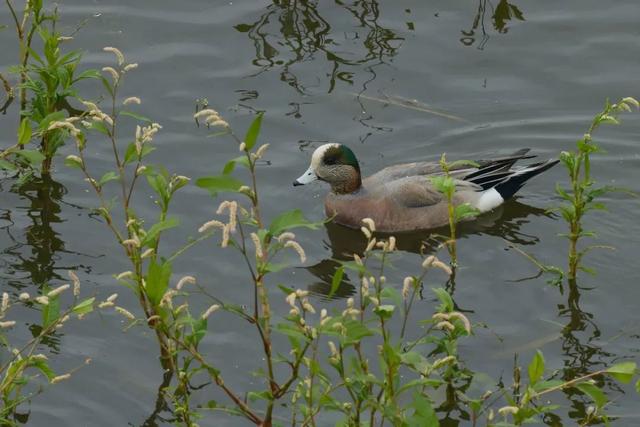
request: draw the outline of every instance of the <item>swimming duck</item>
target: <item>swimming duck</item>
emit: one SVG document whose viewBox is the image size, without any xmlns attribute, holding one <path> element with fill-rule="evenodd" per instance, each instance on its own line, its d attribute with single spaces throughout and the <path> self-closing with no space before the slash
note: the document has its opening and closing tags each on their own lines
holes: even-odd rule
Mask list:
<svg viewBox="0 0 640 427">
<path fill-rule="evenodd" d="M 319 180 L 329 183 L 332 189 L 325 200 L 325 213 L 337 223 L 352 228 L 361 228 L 364 217 L 373 219 L 379 232 L 398 232 L 436 228 L 448 224 L 448 207 L 446 197 L 436 189 L 429 178 L 443 173 L 438 162 L 417 162 L 390 166 L 362 180 L 359 164 L 353 151 L 343 144 L 329 143 L 319 147 L 313 152 L 309 169 L 293 182 L 294 186 L 304 185 Z M 528 180 L 557 164 L 559 160 L 548 160 L 519 167 L 513 167 L 518 160 L 536 157 L 527 154 L 530 149 L 522 149 L 511 155 L 490 160 L 476 160 L 477 166 L 459 165 L 449 172 L 456 182 L 454 205 L 468 203 L 482 213 L 492 210 L 514 195 Z"/>
</svg>

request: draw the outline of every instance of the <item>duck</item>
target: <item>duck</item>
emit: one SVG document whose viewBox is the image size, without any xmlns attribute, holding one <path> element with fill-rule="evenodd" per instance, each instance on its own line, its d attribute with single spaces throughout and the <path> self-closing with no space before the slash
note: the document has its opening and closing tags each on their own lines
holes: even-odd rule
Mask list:
<svg viewBox="0 0 640 427">
<path fill-rule="evenodd" d="M 389 166 L 370 176 L 362 178 L 360 166 L 355 154 L 348 146 L 340 143 L 327 143 L 316 148 L 311 157 L 310 165 L 306 171 L 292 183 L 296 186 L 307 185 L 317 180 L 329 183 L 330 191 L 324 203 L 326 215 L 335 222 L 346 227 L 360 229 L 363 219 L 368 218 L 374 220 L 376 231 L 391 233 L 434 229 L 449 223 L 447 198 L 433 185 L 431 178 L 444 174 L 439 162 L 422 161 Z M 493 210 L 510 198 L 530 179 L 556 165 L 560 160 L 550 159 L 521 166 L 514 166 L 517 161 L 537 157 L 529 154 L 530 149 L 524 148 L 506 156 L 472 162 L 455 162 L 449 172 L 454 181 L 456 188 L 453 198 L 454 206 L 468 204 L 475 209 L 475 216 L 466 216 L 463 220 L 470 220 L 481 214 Z"/>
</svg>

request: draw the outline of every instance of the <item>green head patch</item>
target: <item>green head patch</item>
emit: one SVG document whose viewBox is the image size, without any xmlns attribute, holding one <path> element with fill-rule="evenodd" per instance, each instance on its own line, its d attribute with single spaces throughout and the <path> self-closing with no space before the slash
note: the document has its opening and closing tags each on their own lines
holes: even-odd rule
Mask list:
<svg viewBox="0 0 640 427">
<path fill-rule="evenodd" d="M 352 150 L 344 145 L 340 144 L 341 145 L 330 146 L 325 152 L 323 158 L 323 162 L 327 165 L 348 165 L 354 167 L 358 172 L 360 171 L 358 162 L 356 157 Z"/>
</svg>

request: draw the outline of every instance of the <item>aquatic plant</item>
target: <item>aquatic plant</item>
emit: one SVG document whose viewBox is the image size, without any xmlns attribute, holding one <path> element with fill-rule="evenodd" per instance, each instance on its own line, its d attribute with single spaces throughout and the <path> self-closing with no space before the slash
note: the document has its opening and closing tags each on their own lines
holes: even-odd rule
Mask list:
<svg viewBox="0 0 640 427">
<path fill-rule="evenodd" d="M 440 160 L 440 166 L 443 172 L 443 175 L 430 178 L 431 182 L 438 191 L 444 195 L 447 201 L 448 217 L 450 235 L 445 244 L 448 249 L 451 259 L 451 263 L 453 267 L 457 267 L 456 230 L 456 224 L 461 221 L 478 215 L 479 211 L 468 203 L 460 204 L 456 206 L 454 203 L 454 197 L 456 189 L 455 179 L 450 174 L 451 170 L 464 166 L 478 167 L 477 163 L 466 160 L 460 160 L 449 163 L 446 160 L 446 153 L 443 153 Z"/>
<path fill-rule="evenodd" d="M 78 51 L 63 52 L 62 44 L 72 39 L 61 35 L 56 29 L 58 18 L 57 8 L 50 12 L 44 11 L 41 1 L 26 1 L 21 22 L 19 24 L 11 1 L 6 2 L 15 20 L 20 46 L 20 65 L 12 68 L 13 72 L 19 74 L 20 126 L 18 128 L 16 144 L 0 151 L 0 169 L 20 172 L 25 180 L 29 177 L 30 169 L 39 169 L 42 175 L 48 175 L 51 171 L 53 159 L 59 148 L 63 145 L 68 134 L 62 131 L 60 126 L 52 123 L 76 122 L 83 112 L 71 106 L 69 99 L 78 99 L 77 84 L 84 79 L 99 77 L 99 72 L 91 69 L 77 73 L 82 54 Z M 41 40 L 42 52 L 38 53 L 32 46 L 33 39 L 36 34 Z M 39 147 L 31 150 L 28 145 L 31 140 L 39 141 Z M 13 93 L 12 88 L 8 87 L 8 93 Z M 6 87 L 8 82 L 3 78 Z"/>
<path fill-rule="evenodd" d="M 497 412 L 503 419 L 502 423 L 494 425 L 513 425 L 518 426 L 534 421 L 536 416 L 556 411 L 560 406 L 549 401 L 541 402 L 542 397 L 548 398 L 549 394 L 561 390 L 572 388 L 587 396 L 595 404 L 588 407 L 584 417 L 580 422 L 580 426 L 592 425 L 594 423 L 604 423 L 608 425 L 609 418 L 606 412 L 606 406 L 610 402 L 598 383 L 593 379 L 609 376 L 623 383 L 629 383 L 637 373 L 637 364 L 632 361 L 623 361 L 606 368 L 566 381 L 550 378 L 545 381 L 544 376 L 546 368 L 544 355 L 538 350 L 527 367 L 527 376 L 528 382 L 522 380 L 521 367 L 515 366 L 513 374 L 513 384 L 509 391 L 501 387 L 500 391 L 507 405 L 499 408 Z"/>
<path fill-rule="evenodd" d="M 599 199 L 602 195 L 612 191 L 620 191 L 620 189 L 610 186 L 597 186 L 591 174 L 591 155 L 602 151 L 599 145 L 593 141 L 593 133 L 603 124 L 619 124 L 618 115 L 623 112 L 631 111 L 631 107 L 640 108 L 640 103 L 632 97 L 626 97 L 613 104 L 607 101 L 603 110 L 595 116 L 589 128 L 582 138 L 577 141 L 575 151 L 562 151 L 560 158 L 568 173 L 569 179 L 569 188 L 564 188 L 560 183 L 556 187 L 556 193 L 567 202 L 558 207 L 558 209 L 569 226 L 569 232 L 564 235 L 569 241 L 567 278 L 575 281 L 578 270 L 593 272 L 588 268 L 581 264 L 582 258 L 591 250 L 598 247 L 592 245 L 578 250 L 578 242 L 584 237 L 595 237 L 595 232 L 584 229 L 582 222 L 585 214 L 594 210 L 602 210 L 607 208 Z"/>
<path fill-rule="evenodd" d="M 160 240 L 163 232 L 178 225 L 177 219 L 168 217 L 168 210 L 174 194 L 188 183 L 189 178 L 181 175 L 171 175 L 163 168 L 156 169 L 145 163 L 145 157 L 155 149 L 151 142 L 162 126 L 126 109 L 131 105 L 141 104 L 141 100 L 135 96 L 119 100 L 119 92 L 125 75 L 138 67 L 136 63 L 125 63 L 124 55 L 117 48 L 105 46 L 104 50 L 115 55 L 116 65 L 102 68 L 106 76 L 100 78 L 110 98 L 105 113 L 97 103 L 84 101 L 87 111 L 77 120 L 54 121 L 49 127 L 57 128 L 75 138 L 78 155 L 68 155 L 65 161 L 66 165 L 80 170 L 98 198 L 99 206 L 96 211 L 112 232 L 131 264 L 131 270 L 116 275 L 117 281 L 131 289 L 136 295 L 144 314 L 142 321 L 154 329 L 160 348 L 161 360 L 164 367 L 172 371 L 176 370 L 176 353 L 162 324 L 155 326 L 159 318 L 166 317 L 172 312 L 171 299 L 166 296 L 171 274 L 171 257 L 163 258 L 158 255 Z M 95 177 L 85 156 L 88 132 L 101 133 L 111 146 L 113 155 L 113 170 Z M 135 189 L 141 177 L 145 178 L 150 188 L 156 193 L 159 211 L 159 220 L 147 229 L 143 219 L 137 216 L 131 204 Z M 133 117 L 144 124 L 136 126 L 133 141 L 123 147 L 119 135 L 119 121 L 124 116 Z M 122 307 L 115 307 L 118 312 L 133 322 L 137 322 L 138 318 Z M 115 183 L 116 204 L 108 198 L 107 193 Z M 121 211 L 116 215 L 117 204 Z"/>
<path fill-rule="evenodd" d="M 288 322 L 275 327 L 271 304 L 266 286 L 266 278 L 271 273 L 281 270 L 285 265 L 273 262 L 276 255 L 285 250 L 295 252 L 303 263 L 307 256 L 290 230 L 299 227 L 316 228 L 320 225 L 307 221 L 299 210 L 285 212 L 274 218 L 267 224 L 261 213 L 256 164 L 266 153 L 269 144 L 257 145 L 263 114 L 257 115 L 242 141 L 214 109 L 204 109 L 195 114 L 195 118 L 210 126 L 220 126 L 235 141 L 241 154 L 226 164 L 221 175 L 199 178 L 196 185 L 207 190 L 214 196 L 221 192 L 233 192 L 249 201 L 249 210 L 234 201 L 223 201 L 217 209 L 218 215 L 228 211 L 229 219 L 225 225 L 214 219 L 201 226 L 201 232 L 213 227 L 222 229 L 221 247 L 238 249 L 247 266 L 252 284 L 252 299 L 253 307 L 250 313 L 242 313 L 226 304 L 221 305 L 254 326 L 260 341 L 266 363 L 265 379 L 268 386 L 264 392 L 251 392 L 252 396 L 259 397 L 267 402 L 264 416 L 260 416 L 245 403 L 237 408 L 246 418 L 259 425 L 271 426 L 275 403 L 287 395 L 298 379 L 300 367 L 311 345 L 306 338 L 311 337 L 312 331 L 305 323 L 306 313 L 316 313 L 307 298 L 308 291 L 288 291 L 291 306 L 291 317 Z M 292 336 L 292 359 L 279 361 L 291 367 L 290 379 L 277 380 L 274 365 L 282 356 L 276 358 L 273 348 L 273 329 Z M 249 172 L 250 178 L 247 184 L 230 175 L 237 167 L 245 168 Z M 208 369 L 217 385 L 223 384 L 219 372 Z M 228 390 L 224 390 L 237 406 L 238 396 Z M 295 306 L 296 298 L 300 299 L 300 309 Z"/>
<path fill-rule="evenodd" d="M 19 96 L 20 110 L 24 112 L 27 102 L 26 87 L 22 86 L 27 82 L 27 67 L 32 52 L 32 46 L 33 36 L 35 35 L 42 23 L 52 19 L 57 19 L 57 13 L 52 14 L 47 14 L 43 7 L 43 0 L 38 0 L 26 1 L 21 12 L 14 7 L 12 0 L 7 0 L 6 5 L 11 15 L 14 24 L 19 46 L 19 73 L 20 77 L 19 84 Z M 8 97 L 8 104 L 15 96 L 12 90 L 8 89 L 9 85 L 5 78 L 3 78 Z M 2 109 L 6 111 L 7 104 Z"/>
<path fill-rule="evenodd" d="M 9 295 L 6 291 L 2 294 L 0 306 L 0 397 L 2 404 L 0 408 L 0 425 L 13 426 L 28 419 L 28 414 L 19 413 L 20 406 L 44 390 L 38 378 L 42 375 L 50 386 L 68 379 L 76 369 L 62 374 L 56 374 L 48 357 L 39 352 L 43 341 L 62 328 L 74 317 L 81 319 L 96 308 L 95 297 L 80 299 L 81 288 L 79 279 L 73 271 L 68 271 L 72 284 L 64 284 L 52 289 L 45 287 L 39 295 L 35 296 L 23 292 L 16 296 Z M 10 320 L 15 310 L 27 306 L 38 309 L 41 313 L 40 324 L 34 323 L 32 331 L 32 338 L 26 340 L 20 335 L 16 336 L 8 330 L 19 327 L 14 320 Z M 66 304 L 67 308 L 62 310 L 62 296 L 72 294 L 72 300 Z M 90 363 L 88 358 L 84 363 Z"/>
</svg>

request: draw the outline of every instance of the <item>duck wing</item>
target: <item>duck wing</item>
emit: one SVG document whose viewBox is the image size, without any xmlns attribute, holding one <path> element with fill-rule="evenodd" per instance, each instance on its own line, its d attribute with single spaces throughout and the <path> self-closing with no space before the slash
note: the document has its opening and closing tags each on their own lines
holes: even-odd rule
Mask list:
<svg viewBox="0 0 640 427">
<path fill-rule="evenodd" d="M 416 208 L 433 206 L 442 203 L 446 203 L 445 195 L 441 194 L 426 176 L 410 176 L 391 181 L 386 183 L 378 190 L 380 195 L 387 197 L 394 201 L 394 205 L 409 208 Z M 482 191 L 482 187 L 471 182 L 455 179 L 456 189 L 458 193 Z"/>
<path fill-rule="evenodd" d="M 510 169 L 518 160 L 532 158 L 536 156 L 527 155 L 529 149 L 525 148 L 506 156 L 487 160 L 476 160 L 478 167 L 471 166 L 463 163 L 453 167 L 451 171 L 454 178 L 464 179 L 478 177 L 492 173 L 504 172 Z M 414 176 L 420 176 L 439 175 L 443 173 L 439 162 L 422 161 L 389 166 L 366 178 L 372 184 L 377 184 Z"/>
<path fill-rule="evenodd" d="M 423 176 L 441 172 L 441 166 L 436 162 L 415 162 L 411 163 L 399 164 L 387 167 L 368 177 L 370 179 L 377 181 L 386 182 L 412 176 Z"/>
</svg>

